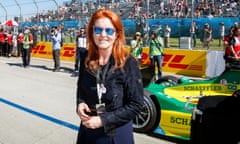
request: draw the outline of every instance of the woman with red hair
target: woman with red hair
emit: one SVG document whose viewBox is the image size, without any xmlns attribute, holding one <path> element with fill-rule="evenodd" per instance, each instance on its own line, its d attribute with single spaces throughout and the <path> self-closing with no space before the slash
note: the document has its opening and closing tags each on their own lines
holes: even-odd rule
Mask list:
<svg viewBox="0 0 240 144">
<path fill-rule="evenodd" d="M 132 121 L 141 110 L 143 105 L 143 87 L 141 75 L 138 65 L 138 61 L 124 48 L 125 40 L 124 29 L 120 17 L 109 9 L 100 9 L 93 14 L 89 23 L 87 33 L 87 48 L 88 50 L 81 61 L 77 90 L 77 113 L 81 120 L 80 128 L 78 134 L 77 144 L 134 144 Z"/>
</svg>

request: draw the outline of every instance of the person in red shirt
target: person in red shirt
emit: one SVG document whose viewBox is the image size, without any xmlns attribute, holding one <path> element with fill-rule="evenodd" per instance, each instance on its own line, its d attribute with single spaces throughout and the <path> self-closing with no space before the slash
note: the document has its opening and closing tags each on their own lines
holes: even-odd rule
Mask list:
<svg viewBox="0 0 240 144">
<path fill-rule="evenodd" d="M 227 64 L 228 60 L 229 62 L 229 57 L 233 56 L 232 55 L 231 48 L 230 50 L 231 46 L 230 48 L 230 43 L 229 43 L 233 36 L 233 32 L 234 28 L 233 25 L 229 30 L 229 34 L 224 37 L 224 41 L 225 53 L 224 57 Z"/>
<path fill-rule="evenodd" d="M 7 35 L 7 49 L 6 53 L 8 54 L 5 54 L 9 57 L 11 57 L 13 46 L 13 36 L 11 31 L 9 31 L 9 33 Z"/>
<path fill-rule="evenodd" d="M 0 31 L 0 56 L 3 56 L 5 52 L 5 43 L 6 35 L 3 28 L 1 28 Z"/>
<path fill-rule="evenodd" d="M 235 27 L 234 29 L 233 27 L 233 35 L 229 41 L 229 47 L 226 55 L 227 55 L 226 63 L 228 67 L 228 64 L 232 65 L 230 64 L 239 65 L 240 63 L 240 28 Z"/>
<path fill-rule="evenodd" d="M 23 41 L 24 35 L 20 30 L 17 38 L 17 55 L 18 57 L 22 55 L 23 45 Z"/>
<path fill-rule="evenodd" d="M 234 35 L 230 41 L 230 47 L 232 48 L 230 48 L 232 52 L 233 56 L 235 60 L 240 60 L 240 28 L 235 28 L 234 31 Z"/>
</svg>

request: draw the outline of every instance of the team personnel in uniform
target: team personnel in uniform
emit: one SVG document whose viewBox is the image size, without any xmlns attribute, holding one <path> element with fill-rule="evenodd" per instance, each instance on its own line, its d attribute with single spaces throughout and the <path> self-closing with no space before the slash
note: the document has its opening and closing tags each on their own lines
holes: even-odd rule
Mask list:
<svg viewBox="0 0 240 144">
<path fill-rule="evenodd" d="M 17 55 L 18 57 L 22 55 L 23 45 L 23 41 L 24 35 L 20 30 L 19 33 L 17 37 Z"/>
<path fill-rule="evenodd" d="M 9 31 L 7 35 L 7 44 L 6 49 L 7 47 L 6 56 L 11 57 L 13 48 L 13 36 L 11 31 Z"/>
<path fill-rule="evenodd" d="M 24 68 L 25 68 L 29 67 L 30 63 L 30 59 L 31 57 L 30 53 L 32 44 L 33 42 L 33 38 L 32 34 L 31 34 L 29 29 L 27 28 L 25 28 L 24 33 L 23 42 L 22 57 L 23 64 Z"/>
<path fill-rule="evenodd" d="M 155 65 L 157 64 L 157 69 L 158 71 L 156 75 L 154 76 L 158 77 L 155 79 L 157 79 L 161 78 L 162 74 L 162 62 L 164 54 L 163 53 L 163 47 L 160 42 L 159 42 L 157 38 L 158 38 L 156 33 L 154 32 L 153 31 L 150 37 L 151 39 L 149 49 L 149 53 L 151 60 L 151 62 L 155 69 Z"/>
<path fill-rule="evenodd" d="M 86 29 L 82 28 L 81 27 L 79 35 L 76 37 L 76 52 L 75 63 L 75 67 L 74 71 L 77 72 L 79 69 L 79 62 L 81 59 L 81 55 L 83 55 L 87 50 L 86 48 L 87 42 L 85 30 Z"/>
<path fill-rule="evenodd" d="M 0 56 L 4 56 L 5 54 L 5 50 L 6 52 L 5 47 L 5 41 L 7 37 L 6 36 L 5 32 L 3 28 L 1 28 L 0 31 Z"/>
<path fill-rule="evenodd" d="M 234 32 L 233 30 L 234 35 L 233 36 L 230 40 L 229 45 L 230 43 L 230 48 L 233 60 L 238 61 L 240 60 L 240 28 L 234 28 Z"/>
</svg>

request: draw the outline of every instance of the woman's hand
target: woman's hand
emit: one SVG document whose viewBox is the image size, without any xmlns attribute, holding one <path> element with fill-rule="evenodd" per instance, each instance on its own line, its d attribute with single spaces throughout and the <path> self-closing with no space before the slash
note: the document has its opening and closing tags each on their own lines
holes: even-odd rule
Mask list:
<svg viewBox="0 0 240 144">
<path fill-rule="evenodd" d="M 90 129 L 94 129 L 99 128 L 103 126 L 102 121 L 100 117 L 101 116 L 94 116 L 90 117 L 90 119 L 85 121 L 82 121 L 82 124 L 86 127 Z"/>
<path fill-rule="evenodd" d="M 90 116 L 86 113 L 88 112 L 92 112 L 91 111 L 86 103 L 80 103 L 78 106 L 77 113 L 79 116 L 83 125 L 88 128 L 93 129 L 99 128 L 103 126 L 101 118 L 98 116 Z"/>
<path fill-rule="evenodd" d="M 78 106 L 77 113 L 79 116 L 81 120 L 82 121 L 86 121 L 90 119 L 90 116 L 86 114 L 88 113 L 86 112 L 91 112 L 91 111 L 86 103 L 80 103 Z"/>
</svg>

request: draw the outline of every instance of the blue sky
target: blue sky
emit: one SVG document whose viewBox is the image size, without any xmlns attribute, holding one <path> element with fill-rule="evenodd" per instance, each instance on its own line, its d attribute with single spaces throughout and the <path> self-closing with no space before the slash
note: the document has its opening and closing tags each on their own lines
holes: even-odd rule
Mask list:
<svg viewBox="0 0 240 144">
<path fill-rule="evenodd" d="M 0 22 L 4 22 L 6 18 L 6 13 L 8 14 L 7 19 L 13 19 L 15 15 L 16 16 L 20 16 L 20 10 L 15 1 L 17 1 L 20 6 L 22 16 L 25 17 L 35 16 L 37 12 L 37 8 L 35 4 L 34 5 L 34 0 L 0 0 Z M 44 11 L 46 12 L 48 10 L 56 10 L 57 8 L 56 4 L 55 4 L 54 0 L 35 0 L 39 9 L 38 10 L 40 13 Z M 72 0 L 57 0 L 55 1 L 59 4 L 57 5 L 63 5 L 63 2 L 68 2 Z M 1 7 L 4 6 L 6 10 L 6 11 Z"/>
</svg>

